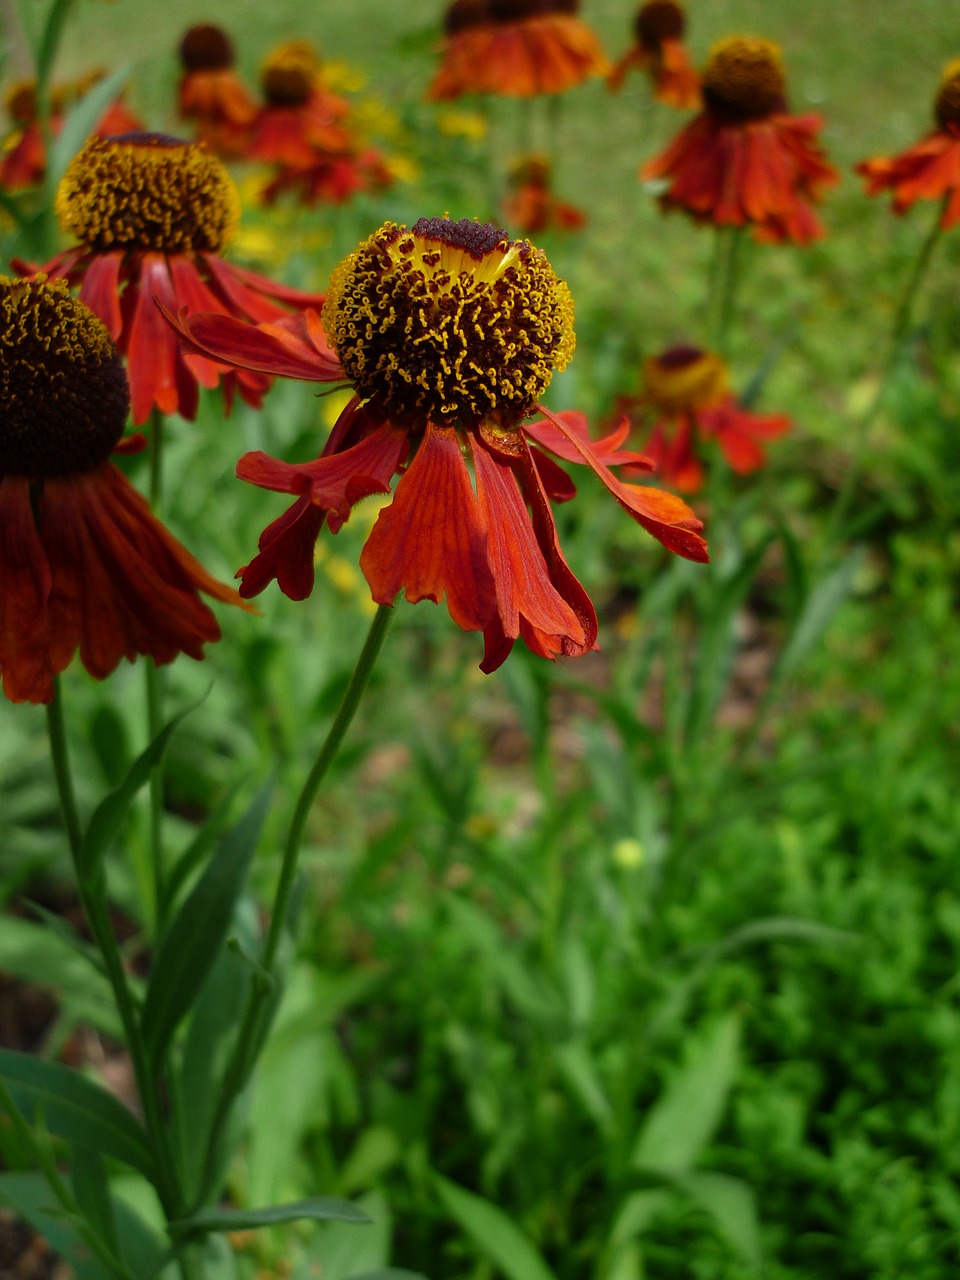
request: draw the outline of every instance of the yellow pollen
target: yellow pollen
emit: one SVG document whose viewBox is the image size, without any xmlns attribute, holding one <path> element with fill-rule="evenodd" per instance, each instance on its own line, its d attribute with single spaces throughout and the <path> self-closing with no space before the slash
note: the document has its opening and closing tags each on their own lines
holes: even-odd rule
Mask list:
<svg viewBox="0 0 960 1280">
<path fill-rule="evenodd" d="M 186 143 L 162 134 L 134 133 L 90 139 L 70 163 L 57 193 L 56 208 L 62 227 L 96 250 L 139 249 L 169 253 L 220 252 L 232 237 L 239 221 L 240 207 L 237 192 L 223 164 L 202 145 Z"/>
<path fill-rule="evenodd" d="M 702 93 L 708 113 L 722 123 L 738 124 L 766 118 L 785 109 L 785 76 L 779 48 L 775 43 L 761 38 L 734 36 L 722 40 L 713 46 L 702 74 Z"/>
<path fill-rule="evenodd" d="M 362 398 L 376 397 L 397 423 L 413 431 L 431 422 L 469 427 L 487 421 L 509 431 L 529 415 L 556 371 L 564 368 L 574 352 L 573 305 L 568 286 L 557 278 L 543 253 L 526 241 L 510 242 L 505 232 L 488 224 L 437 218 L 420 220 L 409 230 L 388 221 L 333 271 L 323 312 L 324 327 L 346 373 Z"/>
<path fill-rule="evenodd" d="M 129 397 L 123 364 L 102 322 L 87 307 L 72 297 L 64 280 L 49 282 L 43 274 L 17 281 L 0 275 L 0 474 L 36 476 L 67 474 L 91 469 L 106 460 L 122 435 L 128 413 Z"/>
<path fill-rule="evenodd" d="M 943 72 L 935 101 L 935 115 L 939 126 L 944 128 L 949 126 L 960 127 L 960 58 L 951 61 Z"/>
<path fill-rule="evenodd" d="M 718 403 L 728 393 L 729 387 L 726 366 L 719 356 L 699 348 L 678 346 L 670 349 L 643 362 L 644 398 L 657 411 L 667 417 L 677 417 Z"/>
</svg>

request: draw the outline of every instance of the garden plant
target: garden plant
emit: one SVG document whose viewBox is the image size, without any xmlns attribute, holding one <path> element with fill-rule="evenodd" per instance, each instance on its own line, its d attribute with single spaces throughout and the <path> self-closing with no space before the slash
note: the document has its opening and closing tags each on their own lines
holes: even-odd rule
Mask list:
<svg viewBox="0 0 960 1280">
<path fill-rule="evenodd" d="M 948 6 L 741 0 L 465 0 L 316 6 L 86 0 L 2 0 L 0 239 L 0 1274 L 90 1280 L 761 1280 L 945 1280 L 960 1270 L 960 667 L 956 660 L 960 479 L 960 19 Z"/>
</svg>

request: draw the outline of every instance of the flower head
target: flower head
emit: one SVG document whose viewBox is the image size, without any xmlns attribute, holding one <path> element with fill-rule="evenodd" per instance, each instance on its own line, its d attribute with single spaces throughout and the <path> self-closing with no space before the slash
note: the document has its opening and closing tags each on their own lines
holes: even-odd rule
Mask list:
<svg viewBox="0 0 960 1280">
<path fill-rule="evenodd" d="M 234 70 L 234 48 L 229 36 L 222 28 L 212 24 L 198 24 L 188 29 L 180 40 L 179 53 L 183 71 L 178 88 L 178 111 L 181 118 L 195 121 L 199 140 L 207 144 L 215 153 L 227 156 L 239 156 L 245 151 L 256 110 L 254 101 Z"/>
<path fill-rule="evenodd" d="M 194 418 L 198 401 L 198 386 L 215 387 L 222 382 L 228 408 L 236 389 L 250 404 L 259 405 L 270 381 L 262 375 L 226 370 L 206 359 L 186 358 L 153 304 L 155 295 L 174 310 L 185 304 L 261 322 L 279 319 L 291 307 L 317 304 L 322 298 L 284 287 L 227 263 L 219 255 L 233 237 L 239 217 L 239 198 L 223 164 L 204 147 L 162 134 L 137 132 L 88 141 L 69 164 L 57 195 L 56 207 L 64 229 L 75 236 L 77 245 L 52 259 L 41 270 L 80 285 L 80 298 L 101 318 L 128 364 L 134 422 L 143 423 L 154 410 Z M 16 264 L 25 274 L 35 270 L 27 264 Z"/>
<path fill-rule="evenodd" d="M 50 702 L 56 677 L 78 651 L 89 673 L 103 679 L 124 658 L 146 653 L 162 664 L 183 652 L 200 659 L 204 643 L 219 638 L 219 626 L 198 592 L 239 604 L 237 593 L 215 582 L 152 515 L 147 505 L 109 460 L 124 431 L 130 401 L 123 364 L 104 325 L 89 309 L 71 297 L 64 281 L 47 282 L 44 276 L 14 281 L 0 275 L 0 677 L 5 695 L 13 701 Z"/>
<path fill-rule="evenodd" d="M 757 415 L 741 407 L 731 391 L 727 366 L 718 354 L 692 346 L 677 345 L 643 362 L 641 394 L 619 401 L 617 415 L 624 413 L 643 430 L 642 447 L 667 482 L 686 494 L 700 490 L 704 479 L 704 455 L 714 440 L 731 469 L 744 475 L 761 467 L 765 458 L 762 442 L 779 437 L 789 429 L 789 419 L 782 415 Z"/>
<path fill-rule="evenodd" d="M 538 399 L 574 351 L 570 293 L 538 249 L 489 224 L 425 217 L 409 229 L 387 222 L 334 270 L 321 320 L 310 312 L 277 325 L 255 328 L 208 315 L 169 316 L 194 351 L 257 370 L 318 381 L 350 380 L 356 393 L 340 416 L 319 459 L 294 466 L 256 452 L 241 459 L 237 475 L 262 487 L 295 495 L 296 503 L 263 532 L 258 555 L 240 571 L 242 596 L 256 595 L 274 578 L 289 597 L 302 598 L 313 590 L 313 545 L 324 524 L 336 533 L 363 496 L 388 492 L 394 475 L 401 474 L 391 503 L 380 512 L 360 558 L 376 602 L 389 605 L 402 590 L 409 601 L 445 599 L 458 626 L 485 632 L 484 671 L 500 666 L 519 636 L 540 656 L 583 654 L 595 645 L 597 622 L 593 606 L 560 552 L 550 504 L 574 497 L 575 487 L 553 457 L 590 466 L 629 514 L 669 548 L 696 561 L 707 558 L 698 520 L 682 501 L 645 486 L 623 484 L 609 468 L 626 463 L 650 469 L 642 455 L 622 451 L 626 423 L 603 440 L 591 442 L 583 415 L 549 413 Z"/>
<path fill-rule="evenodd" d="M 866 180 L 866 192 L 873 196 L 889 190 L 893 197 L 893 212 L 903 214 L 919 199 L 940 199 L 945 203 L 940 221 L 941 228 L 948 229 L 960 221 L 960 59 L 955 59 L 944 68 L 934 101 L 935 128 L 906 150 L 891 158 L 874 158 L 859 163 L 855 168 Z"/>
<path fill-rule="evenodd" d="M 637 11 L 634 20 L 634 44 L 614 67 L 608 80 L 611 89 L 619 89 L 631 67 L 646 72 L 653 81 L 655 99 L 681 109 L 700 105 L 699 78 L 691 65 L 683 41 L 686 29 L 686 15 L 683 6 L 675 0 L 646 0 Z"/>
<path fill-rule="evenodd" d="M 715 44 L 701 75 L 702 112 L 682 130 L 664 152 L 641 168 L 642 179 L 668 179 L 668 188 L 660 198 L 664 209 L 681 208 L 698 220 L 720 226 L 752 226 L 758 239 L 806 244 L 824 233 L 812 207 L 838 178 L 815 139 L 822 122 L 815 116 L 788 115 L 785 76 L 779 48 L 769 40 L 735 35 Z"/>
<path fill-rule="evenodd" d="M 449 100 L 469 93 L 498 94 L 523 97 L 563 92 L 594 75 L 606 74 L 608 64 L 596 37 L 578 16 L 579 0 L 456 0 L 447 10 L 444 21 L 445 36 L 441 65 L 427 93 L 430 100 Z"/>
</svg>

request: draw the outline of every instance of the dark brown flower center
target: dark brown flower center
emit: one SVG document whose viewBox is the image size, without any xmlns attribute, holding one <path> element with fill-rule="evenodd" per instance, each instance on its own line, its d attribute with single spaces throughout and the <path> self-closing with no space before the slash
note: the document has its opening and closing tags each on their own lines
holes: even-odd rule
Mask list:
<svg viewBox="0 0 960 1280">
<path fill-rule="evenodd" d="M 637 12 L 634 25 L 637 41 L 647 50 L 655 53 L 659 51 L 663 41 L 668 39 L 679 40 L 684 36 L 686 23 L 684 11 L 681 5 L 672 0 L 648 0 Z"/>
<path fill-rule="evenodd" d="M 766 39 L 734 36 L 718 42 L 712 49 L 702 76 L 702 93 L 707 112 L 722 124 L 739 124 L 766 118 L 786 109 L 785 92 L 785 78 L 778 46 Z"/>
<path fill-rule="evenodd" d="M 938 125 L 942 128 L 952 127 L 960 129 L 960 59 L 954 59 L 946 68 L 942 76 L 935 102 L 935 114 Z"/>
<path fill-rule="evenodd" d="M 486 420 L 510 431 L 529 414 L 555 372 L 567 365 L 575 345 L 572 302 L 567 286 L 557 278 L 542 252 L 525 241 L 511 242 L 503 230 L 487 224 L 432 218 L 419 220 L 411 231 L 389 222 L 346 258 L 332 274 L 322 318 L 326 331 L 346 373 L 362 398 L 375 398 L 395 422 L 411 431 L 422 430 L 427 422 L 470 427 Z"/>
<path fill-rule="evenodd" d="M 175 253 L 219 252 L 231 238 L 239 219 L 239 198 L 223 164 L 203 147 L 159 133 L 128 133 L 105 138 L 91 138 L 70 163 L 58 191 L 56 206 L 62 226 L 98 251 L 129 248 Z"/>
<path fill-rule="evenodd" d="M 264 95 L 272 106 L 300 106 L 307 102 L 316 86 L 320 65 L 316 50 L 307 41 L 293 40 L 277 47 L 264 61 L 261 79 Z"/>
<path fill-rule="evenodd" d="M 490 16 L 494 22 L 505 23 L 516 22 L 560 12 L 575 13 L 579 7 L 579 0 L 489 0 Z"/>
<path fill-rule="evenodd" d="M 199 24 L 189 28 L 182 38 L 179 49 L 181 62 L 184 68 L 189 72 L 226 70 L 234 65 L 234 50 L 230 38 L 222 28 L 212 24 Z"/>
<path fill-rule="evenodd" d="M 0 275 L 0 474 L 40 478 L 92 470 L 106 460 L 123 434 L 130 403 L 125 369 L 104 325 L 88 308 L 71 296 L 64 280 L 47 281 L 43 274 L 30 279 L 13 280 Z"/>
<path fill-rule="evenodd" d="M 461 31 L 486 24 L 492 22 L 488 0 L 455 0 L 447 9 L 444 19 L 444 30 L 447 35 L 454 35 Z"/>
</svg>

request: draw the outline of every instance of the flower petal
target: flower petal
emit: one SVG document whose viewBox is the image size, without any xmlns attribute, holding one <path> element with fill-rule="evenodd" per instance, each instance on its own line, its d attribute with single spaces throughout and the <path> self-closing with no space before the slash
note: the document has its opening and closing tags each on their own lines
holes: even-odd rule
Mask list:
<svg viewBox="0 0 960 1280">
<path fill-rule="evenodd" d="M 466 630 L 483 630 L 496 614 L 496 593 L 487 554 L 487 532 L 454 430 L 428 425 L 417 453 L 398 486 L 392 504 L 381 511 L 361 555 L 360 563 L 377 603 L 392 604 L 401 589 L 411 603 L 427 598 L 438 603 L 445 594 L 452 620 Z"/>
<path fill-rule="evenodd" d="M 593 452 L 590 444 L 574 431 L 559 417 L 540 405 L 540 409 L 553 424 L 571 443 L 582 458 L 594 471 L 617 500 L 641 526 L 645 528 L 668 549 L 685 558 L 705 563 L 708 559 L 706 543 L 698 532 L 703 526 L 686 504 L 679 498 L 647 486 L 633 485 L 621 482 Z"/>
<path fill-rule="evenodd" d="M 45 553 L 37 532 L 32 509 L 29 480 L 21 477 L 0 476 L 0 674 L 4 694 L 13 702 L 50 702 L 54 694 L 53 676 L 59 673 L 51 664 L 49 656 L 49 622 L 48 603 L 52 580 Z"/>
<path fill-rule="evenodd" d="M 158 300 L 157 304 L 166 321 L 181 335 L 186 349 L 228 365 L 270 374 L 309 381 L 334 382 L 342 380 L 344 376 L 338 362 L 329 355 L 307 345 L 275 323 L 268 331 L 260 327 L 217 312 L 203 312 L 191 315 L 182 310 L 178 316 Z"/>
</svg>

